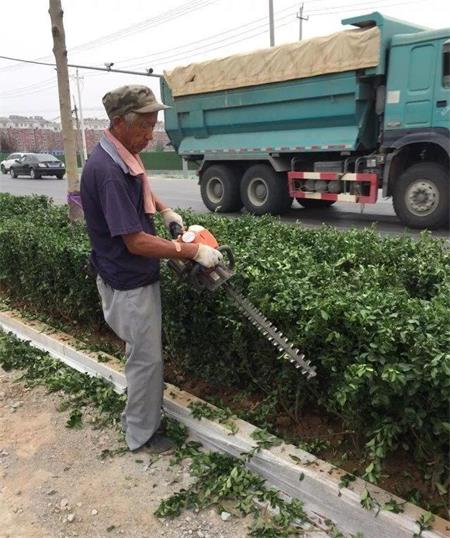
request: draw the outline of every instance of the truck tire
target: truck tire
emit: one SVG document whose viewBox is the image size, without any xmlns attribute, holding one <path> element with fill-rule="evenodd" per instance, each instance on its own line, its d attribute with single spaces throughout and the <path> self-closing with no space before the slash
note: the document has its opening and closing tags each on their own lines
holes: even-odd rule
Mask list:
<svg viewBox="0 0 450 538">
<path fill-rule="evenodd" d="M 288 210 L 292 203 L 292 199 L 289 195 L 287 178 L 286 174 L 275 172 L 272 167 L 264 164 L 257 164 L 249 168 L 244 175 L 241 184 L 241 198 L 246 209 L 251 213 L 257 215 L 262 215 L 267 213 L 275 215 L 282 214 Z"/>
<path fill-rule="evenodd" d="M 240 178 L 239 169 L 225 165 L 213 165 L 208 167 L 201 177 L 200 184 L 201 196 L 204 203 L 210 211 L 221 213 L 239 211 L 243 205 L 241 200 L 239 188 L 239 182 Z"/>
<path fill-rule="evenodd" d="M 296 199 L 299 205 L 305 208 L 309 208 L 313 209 L 318 208 L 327 208 L 331 206 L 336 202 L 332 200 L 304 199 L 306 198 L 298 198 Z"/>
<path fill-rule="evenodd" d="M 426 162 L 416 164 L 405 170 L 395 183 L 393 190 L 393 204 L 395 212 L 403 224 L 411 228 L 424 229 L 435 229 L 443 227 L 449 223 L 449 174 L 442 165 Z"/>
</svg>

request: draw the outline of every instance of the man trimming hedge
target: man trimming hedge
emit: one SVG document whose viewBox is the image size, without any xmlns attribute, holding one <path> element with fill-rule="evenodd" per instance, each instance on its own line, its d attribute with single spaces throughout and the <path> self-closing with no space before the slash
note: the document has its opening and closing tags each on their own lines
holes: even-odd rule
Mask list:
<svg viewBox="0 0 450 538">
<path fill-rule="evenodd" d="M 158 101 L 149 87 L 129 84 L 109 92 L 103 98 L 103 103 L 111 124 L 87 161 L 81 177 L 81 198 L 92 248 L 91 263 L 97 275 L 97 285 L 101 298 L 105 320 L 119 337 L 126 342 L 126 354 L 127 404 L 121 419 L 129 449 L 136 450 L 146 446 L 157 453 L 171 448 L 171 443 L 160 430 L 163 384 L 160 288 L 159 284 L 160 258 L 182 258 L 193 259 L 205 267 L 213 267 L 221 260 L 221 253 L 207 245 L 179 244 L 156 236 L 154 214 L 160 211 L 167 229 L 173 221 L 183 226 L 183 219 L 153 193 L 139 154 L 151 139 L 158 111 L 168 107 Z"/>
</svg>

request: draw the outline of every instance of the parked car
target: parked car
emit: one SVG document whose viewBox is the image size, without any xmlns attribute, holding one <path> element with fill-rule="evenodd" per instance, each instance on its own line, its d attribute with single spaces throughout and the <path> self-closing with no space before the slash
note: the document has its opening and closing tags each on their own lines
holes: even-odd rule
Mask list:
<svg viewBox="0 0 450 538">
<path fill-rule="evenodd" d="M 55 176 L 59 179 L 63 179 L 65 172 L 65 167 L 64 163 L 54 156 L 50 154 L 25 153 L 20 159 L 16 159 L 10 166 L 10 173 L 13 178 L 16 178 L 21 175 L 25 175 L 29 176 L 33 179 L 38 179 L 44 176 Z"/>
<path fill-rule="evenodd" d="M 12 153 L 6 157 L 7 158 L 0 162 L 0 168 L 2 173 L 5 174 L 9 172 L 11 165 L 17 159 L 19 159 L 25 154 L 21 152 L 15 152 L 17 153 Z"/>
</svg>

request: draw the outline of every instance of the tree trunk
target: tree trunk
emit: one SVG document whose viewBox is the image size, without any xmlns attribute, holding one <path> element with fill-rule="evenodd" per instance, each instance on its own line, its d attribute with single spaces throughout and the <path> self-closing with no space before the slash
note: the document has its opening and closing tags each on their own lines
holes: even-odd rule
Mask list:
<svg viewBox="0 0 450 538">
<path fill-rule="evenodd" d="M 56 61 L 59 99 L 65 158 L 68 187 L 69 220 L 81 220 L 84 218 L 79 191 L 79 181 L 77 165 L 75 132 L 73 126 L 71 111 L 70 88 L 67 61 L 67 52 L 65 40 L 65 34 L 63 22 L 63 12 L 61 0 L 49 0 L 49 10 L 53 40 L 53 51 Z"/>
</svg>

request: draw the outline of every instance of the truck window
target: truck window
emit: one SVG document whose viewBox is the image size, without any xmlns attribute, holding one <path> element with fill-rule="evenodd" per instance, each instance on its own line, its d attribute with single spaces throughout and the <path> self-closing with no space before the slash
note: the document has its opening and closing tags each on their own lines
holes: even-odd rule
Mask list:
<svg viewBox="0 0 450 538">
<path fill-rule="evenodd" d="M 450 42 L 446 42 L 444 45 L 443 50 L 443 86 L 446 88 L 450 88 Z"/>
</svg>

